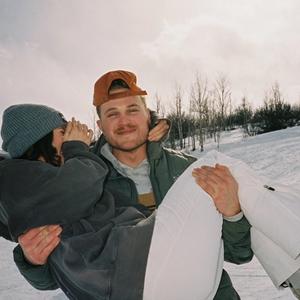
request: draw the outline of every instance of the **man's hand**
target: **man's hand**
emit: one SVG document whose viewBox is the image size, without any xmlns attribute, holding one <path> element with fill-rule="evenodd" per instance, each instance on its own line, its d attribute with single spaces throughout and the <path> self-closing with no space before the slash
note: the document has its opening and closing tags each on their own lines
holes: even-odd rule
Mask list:
<svg viewBox="0 0 300 300">
<path fill-rule="evenodd" d="M 222 165 L 216 164 L 216 167 L 203 166 L 200 168 L 195 168 L 192 173 L 193 177 L 195 177 L 196 183 L 206 192 L 211 196 L 217 209 L 222 215 L 226 217 L 230 217 L 238 214 L 241 210 L 238 195 L 238 184 L 232 175 L 227 167 Z"/>
<path fill-rule="evenodd" d="M 47 261 L 48 257 L 55 248 L 59 244 L 60 240 L 59 236 L 62 230 L 62 228 L 58 225 L 48 225 L 40 227 L 31 229 L 24 234 L 19 236 L 18 241 L 23 251 L 24 255 L 29 262 L 34 265 L 44 265 Z"/>
<path fill-rule="evenodd" d="M 153 142 L 159 141 L 167 134 L 170 127 L 166 119 L 161 119 L 157 125 L 152 129 L 150 131 L 148 136 L 148 140 L 151 141 L 155 141 Z"/>
</svg>

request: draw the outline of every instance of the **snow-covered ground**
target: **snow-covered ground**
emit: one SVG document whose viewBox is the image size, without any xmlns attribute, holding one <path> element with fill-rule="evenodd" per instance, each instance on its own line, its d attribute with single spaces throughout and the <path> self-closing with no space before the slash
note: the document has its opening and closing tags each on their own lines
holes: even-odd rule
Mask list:
<svg viewBox="0 0 300 300">
<path fill-rule="evenodd" d="M 260 174 L 276 180 L 286 184 L 298 184 L 300 181 L 300 126 L 253 137 L 243 138 L 242 133 L 238 130 L 228 133 L 223 134 L 220 147 L 220 151 L 233 157 L 241 159 L 248 164 Z M 276 289 L 256 259 L 255 258 L 249 263 L 241 266 L 237 266 L 230 264 L 226 264 L 225 267 L 229 272 L 234 284 L 240 295 L 242 300 L 260 300 L 279 299 L 290 300 L 295 299 L 292 294 L 288 289 L 280 290 Z M 12 260 L 12 250 L 15 245 L 0 238 L 0 300 L 16 300 L 20 299 L 25 300 L 45 299 L 58 300 L 66 299 L 60 291 L 44 292 L 37 291 L 30 287 L 18 272 Z M 217 148 L 211 143 L 206 146 L 205 151 Z M 193 154 L 197 156 L 201 155 L 197 150 Z"/>
</svg>

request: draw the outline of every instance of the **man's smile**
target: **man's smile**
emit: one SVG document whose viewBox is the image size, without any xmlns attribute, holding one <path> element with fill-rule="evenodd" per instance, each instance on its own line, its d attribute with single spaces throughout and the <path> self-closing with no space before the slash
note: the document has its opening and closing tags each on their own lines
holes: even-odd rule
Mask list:
<svg viewBox="0 0 300 300">
<path fill-rule="evenodd" d="M 127 135 L 132 133 L 136 131 L 136 127 L 134 126 L 135 127 L 131 127 L 121 128 L 116 130 L 116 134 L 121 135 Z"/>
</svg>

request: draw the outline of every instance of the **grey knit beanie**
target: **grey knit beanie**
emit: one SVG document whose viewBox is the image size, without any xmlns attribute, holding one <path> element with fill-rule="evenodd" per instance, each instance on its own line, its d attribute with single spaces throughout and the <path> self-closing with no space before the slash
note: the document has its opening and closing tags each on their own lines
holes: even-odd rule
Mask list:
<svg viewBox="0 0 300 300">
<path fill-rule="evenodd" d="M 19 105 L 14 105 L 7 108 L 3 113 L 1 132 L 1 136 L 3 141 L 2 148 L 3 150 L 7 151 L 12 158 L 16 158 L 21 156 L 34 144 L 46 135 L 56 128 L 60 127 L 66 123 L 66 122 L 62 114 L 54 109 L 43 105 L 29 104 L 21 104 Z"/>
</svg>

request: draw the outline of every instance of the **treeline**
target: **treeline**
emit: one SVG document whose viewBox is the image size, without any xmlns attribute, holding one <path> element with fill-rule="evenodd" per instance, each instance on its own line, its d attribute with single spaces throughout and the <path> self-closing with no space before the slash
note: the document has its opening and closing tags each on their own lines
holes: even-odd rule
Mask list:
<svg viewBox="0 0 300 300">
<path fill-rule="evenodd" d="M 224 76 L 220 76 L 214 83 L 212 88 L 208 88 L 208 81 L 197 76 L 191 87 L 189 95 L 188 108 L 183 109 L 183 94 L 182 89 L 177 85 L 174 99 L 167 113 L 160 99 L 157 95 L 156 98 L 156 111 L 171 120 L 172 125 L 167 145 L 174 149 L 179 149 L 188 148 L 193 151 L 199 144 L 199 149 L 203 152 L 206 138 L 213 138 L 219 149 L 222 132 L 234 129 L 238 127 L 243 128 L 244 136 L 254 135 L 281 129 L 297 125 L 300 125 L 300 105 L 291 105 L 285 101 L 280 90 L 279 84 L 275 82 L 265 96 L 262 106 L 254 109 L 244 96 L 242 99 L 240 105 L 234 108 L 232 103 L 231 90 L 228 79 Z"/>
</svg>

